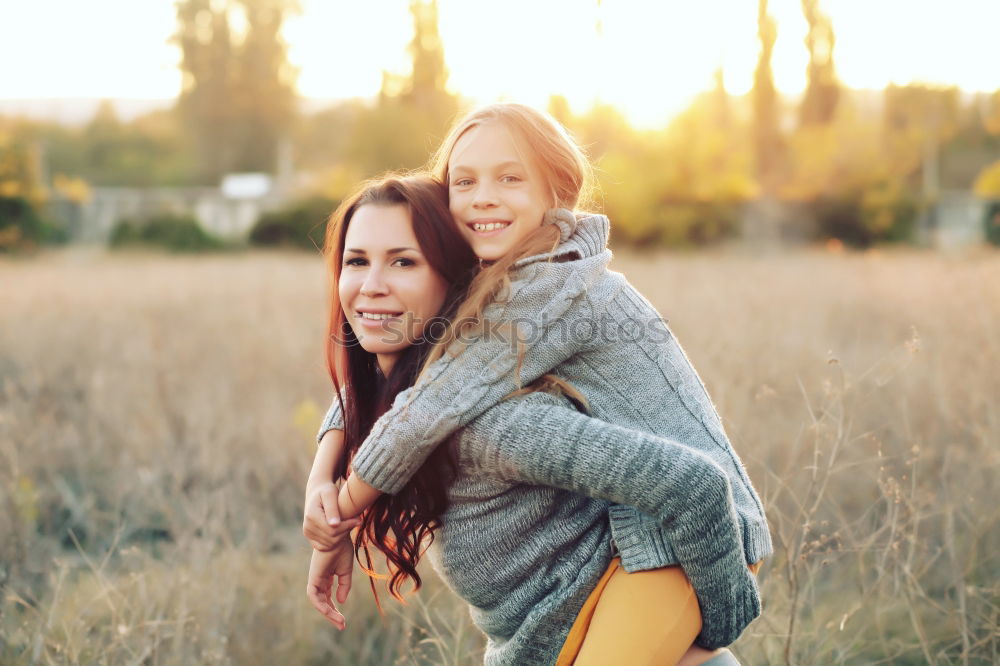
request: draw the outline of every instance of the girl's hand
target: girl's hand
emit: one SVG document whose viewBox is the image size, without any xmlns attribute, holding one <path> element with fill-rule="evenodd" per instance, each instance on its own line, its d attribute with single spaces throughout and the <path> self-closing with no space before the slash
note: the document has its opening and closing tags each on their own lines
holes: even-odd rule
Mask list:
<svg viewBox="0 0 1000 666">
<path fill-rule="evenodd" d="M 307 587 L 307 596 L 314 608 L 334 626 L 341 630 L 346 629 L 346 619 L 333 602 L 332 597 L 334 576 L 337 580 L 336 602 L 340 604 L 345 603 L 350 590 L 354 559 L 354 549 L 350 538 L 339 540 L 332 550 L 324 552 L 313 550 L 309 569 Z"/>
<path fill-rule="evenodd" d="M 303 534 L 315 551 L 328 552 L 355 527 L 360 524 L 360 519 L 356 518 L 341 521 L 338 503 L 338 488 L 333 482 L 323 482 L 307 489 L 304 509 Z"/>
</svg>

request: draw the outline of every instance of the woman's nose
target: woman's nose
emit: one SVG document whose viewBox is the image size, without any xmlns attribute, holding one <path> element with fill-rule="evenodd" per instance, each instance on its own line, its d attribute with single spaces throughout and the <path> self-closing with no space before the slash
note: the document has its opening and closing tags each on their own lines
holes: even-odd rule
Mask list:
<svg viewBox="0 0 1000 666">
<path fill-rule="evenodd" d="M 380 269 L 371 269 L 367 274 L 364 281 L 361 286 L 359 294 L 368 297 L 388 294 L 388 288 Z"/>
</svg>

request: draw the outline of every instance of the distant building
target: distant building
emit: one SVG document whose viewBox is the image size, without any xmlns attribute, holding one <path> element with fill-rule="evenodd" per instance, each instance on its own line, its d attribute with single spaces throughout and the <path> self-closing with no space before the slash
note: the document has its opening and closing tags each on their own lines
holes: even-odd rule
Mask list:
<svg viewBox="0 0 1000 666">
<path fill-rule="evenodd" d="M 68 222 L 71 240 L 82 242 L 107 242 L 113 228 L 120 220 L 131 220 L 139 223 L 157 214 L 169 213 L 194 216 L 207 232 L 230 241 L 244 241 L 262 213 L 279 208 L 287 202 L 284 188 L 277 187 L 272 176 L 261 173 L 243 173 L 226 175 L 219 187 L 92 187 L 87 202 L 77 204 L 57 200 L 53 202 L 56 214 Z"/>
<path fill-rule="evenodd" d="M 991 206 L 996 202 L 978 197 L 967 191 L 944 191 L 938 197 L 936 203 L 927 208 L 917 221 L 916 240 L 920 244 L 940 249 L 947 249 L 981 244 L 985 242 L 986 217 Z"/>
</svg>

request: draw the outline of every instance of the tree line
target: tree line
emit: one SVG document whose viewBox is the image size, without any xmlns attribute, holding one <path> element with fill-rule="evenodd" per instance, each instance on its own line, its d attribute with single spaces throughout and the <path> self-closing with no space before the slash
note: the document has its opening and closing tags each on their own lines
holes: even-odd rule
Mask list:
<svg viewBox="0 0 1000 666">
<path fill-rule="evenodd" d="M 746 97 L 728 95 L 720 70 L 713 90 L 705 92 L 663 129 L 635 130 L 617 109 L 603 104 L 575 114 L 562 97 L 551 97 L 548 110 L 577 136 L 596 165 L 599 181 L 594 203 L 614 217 L 621 241 L 691 246 L 724 239 L 738 232 L 742 207 L 749 200 L 799 202 L 817 224 L 815 232 L 858 245 L 908 238 L 916 214 L 944 188 L 976 189 L 985 196 L 1000 196 L 1000 167 L 988 168 L 1000 158 L 1000 93 L 964 97 L 956 87 L 891 86 L 877 93 L 848 90 L 836 78 L 834 27 L 817 0 L 800 0 L 807 24 L 808 86 L 800 100 L 784 100 L 775 89 L 771 64 L 778 29 L 765 0 L 758 0 L 757 33 L 760 47 L 753 88 Z M 178 0 L 175 40 L 181 51 L 182 91 L 174 106 L 123 123 L 109 102 L 103 103 L 91 121 L 79 129 L 23 119 L 0 118 L 0 247 L 17 243 L 11 228 L 20 227 L 22 237 L 45 235 L 42 205 L 48 197 L 84 200 L 89 186 L 217 185 L 224 174 L 236 171 L 277 172 L 282 156 L 316 177 L 314 193 L 334 203 L 360 180 L 388 170 L 420 168 L 466 101 L 446 89 L 448 75 L 435 0 L 412 0 L 411 73 L 385 76 L 375 101 L 347 101 L 317 113 L 303 114 L 280 28 L 299 7 L 295 0 Z"/>
</svg>

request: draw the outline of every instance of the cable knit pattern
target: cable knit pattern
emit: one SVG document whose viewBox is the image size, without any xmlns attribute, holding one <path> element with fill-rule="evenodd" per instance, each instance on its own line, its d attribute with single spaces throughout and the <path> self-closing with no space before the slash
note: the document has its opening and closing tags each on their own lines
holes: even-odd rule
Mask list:
<svg viewBox="0 0 1000 666">
<path fill-rule="evenodd" d="M 743 563 L 741 530 L 724 471 L 707 456 L 676 442 L 594 419 L 572 409 L 569 401 L 544 393 L 532 393 L 499 403 L 462 430 L 457 442 L 458 473 L 449 488 L 449 505 L 428 557 L 450 588 L 470 605 L 473 621 L 488 637 L 485 663 L 493 665 L 553 664 L 580 609 L 612 558 L 607 512 L 612 503 L 629 504 L 647 512 L 669 536 L 684 568 L 695 572 L 694 587 L 712 591 L 712 599 L 726 600 L 706 607 L 709 613 L 741 604 L 743 616 L 756 617 L 761 607 L 755 580 Z M 734 640 L 743 628 L 736 616 L 724 613 L 719 621 Z M 730 571 L 740 571 L 741 579 L 734 585 Z"/>
<path fill-rule="evenodd" d="M 741 566 L 706 545 L 720 535 L 710 530 L 697 548 L 688 530 L 702 530 L 696 514 L 706 508 L 697 504 L 677 523 L 667 526 L 661 514 L 638 503 L 617 501 L 607 509 L 611 532 L 627 572 L 681 564 L 694 585 L 703 613 L 703 630 L 698 642 L 706 648 L 729 644 L 760 610 L 746 600 L 756 597 L 744 564 L 756 562 L 773 551 L 762 504 L 728 438 L 702 383 L 669 328 L 650 303 L 621 275 L 607 269 L 612 254 L 606 248 L 609 226 L 605 216 L 590 216 L 577 219 L 571 235 L 554 253 L 523 260 L 514 266 L 508 298 L 487 308 L 487 322 L 512 322 L 521 340 L 520 376 L 516 376 L 518 344 L 488 325 L 485 333 L 457 356 L 446 355 L 429 369 L 428 380 L 399 394 L 392 407 L 376 424 L 356 455 L 352 466 L 359 477 L 383 492 L 398 492 L 438 442 L 486 412 L 511 392 L 553 369 L 584 394 L 594 417 L 607 423 L 641 431 L 678 444 L 669 451 L 687 450 L 706 457 L 725 473 L 728 496 L 741 534 Z M 548 453 L 548 435 L 523 429 L 524 444 Z M 646 460 L 629 461 L 624 453 L 612 465 L 642 466 Z M 572 213 L 565 211 L 546 216 L 553 223 Z"/>
</svg>

